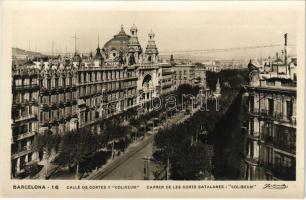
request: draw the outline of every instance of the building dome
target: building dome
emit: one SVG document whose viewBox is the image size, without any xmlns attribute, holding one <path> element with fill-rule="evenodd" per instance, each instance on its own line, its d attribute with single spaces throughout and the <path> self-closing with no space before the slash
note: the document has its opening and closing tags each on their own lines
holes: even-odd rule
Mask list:
<svg viewBox="0 0 306 200">
<path fill-rule="evenodd" d="M 128 45 L 130 38 L 130 36 L 126 34 L 123 28 L 123 26 L 121 26 L 121 29 L 119 33 L 115 35 L 114 36 L 112 39 L 105 43 L 104 48 L 106 55 L 110 58 L 114 58 L 118 56 L 119 55 L 119 51 L 128 52 Z"/>
</svg>

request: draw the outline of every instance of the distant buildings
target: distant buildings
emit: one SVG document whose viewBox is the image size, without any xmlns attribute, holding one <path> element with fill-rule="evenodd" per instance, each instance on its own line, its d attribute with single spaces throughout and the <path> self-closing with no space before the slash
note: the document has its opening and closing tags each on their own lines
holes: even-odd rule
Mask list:
<svg viewBox="0 0 306 200">
<path fill-rule="evenodd" d="M 246 169 L 244 177 L 248 180 L 295 180 L 296 178 L 296 98 L 296 69 L 297 67 L 296 58 L 287 58 L 287 35 L 285 35 L 284 56 L 281 58 L 277 56 L 275 60 L 269 59 L 263 66 L 259 67 L 250 62 L 248 66 L 250 70 L 250 85 L 246 87 L 249 95 L 248 112 L 248 121 L 247 134 L 248 138 L 247 147 L 247 155 L 245 158 Z"/>
<path fill-rule="evenodd" d="M 216 72 L 220 72 L 222 70 L 226 70 L 241 69 L 245 68 L 245 64 L 244 61 L 238 60 L 209 60 L 211 61 L 202 62 L 206 69 L 206 71 Z"/>
<path fill-rule="evenodd" d="M 206 70 L 204 66 L 195 66 L 194 71 L 195 69 L 195 82 L 194 80 L 195 85 L 199 86 L 201 88 L 206 88 Z"/>
</svg>

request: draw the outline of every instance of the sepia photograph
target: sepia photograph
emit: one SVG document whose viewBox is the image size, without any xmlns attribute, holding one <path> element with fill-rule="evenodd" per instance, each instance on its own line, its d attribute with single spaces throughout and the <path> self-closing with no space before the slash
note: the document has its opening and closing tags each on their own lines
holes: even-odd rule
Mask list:
<svg viewBox="0 0 306 200">
<path fill-rule="evenodd" d="M 270 197 L 295 196 L 303 196 L 304 174 L 304 134 L 305 24 L 304 17 L 305 1 L 247 2 L 158 2 L 131 1 L 123 2 L 78 2 L 72 1 L 46 2 L 42 1 L 10 2 L 4 1 L 2 8 L 4 12 L 2 41 L 4 45 L 1 94 L 4 99 L 1 134 L 4 176 L 1 185 L 6 187 L 6 194 L 26 197 L 29 192 L 62 192 L 67 194 L 83 192 L 100 194 L 109 190 L 115 198 L 117 191 L 129 193 L 145 190 L 143 194 L 158 193 L 193 193 L 198 197 L 205 197 L 208 192 L 239 192 L 243 193 L 262 192 Z"/>
</svg>

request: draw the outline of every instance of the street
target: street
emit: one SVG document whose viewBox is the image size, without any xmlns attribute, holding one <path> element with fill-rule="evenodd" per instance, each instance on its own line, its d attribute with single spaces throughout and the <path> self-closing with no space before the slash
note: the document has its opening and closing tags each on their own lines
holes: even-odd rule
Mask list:
<svg viewBox="0 0 306 200">
<path fill-rule="evenodd" d="M 123 155 L 117 158 L 104 169 L 91 176 L 89 179 L 108 180 L 144 180 L 144 162 L 143 157 L 151 157 L 153 152 L 153 135 L 151 135 L 146 137 L 143 141 L 139 141 L 139 143 L 135 146 L 128 148 L 129 150 Z M 182 112 L 180 112 L 168 119 L 164 122 L 163 127 L 167 126 L 171 126 L 172 124 L 176 124 L 181 123 L 190 117 L 190 115 L 186 115 Z M 153 179 L 153 177 L 154 166 L 151 161 L 149 167 L 150 175 L 150 179 Z"/>
<path fill-rule="evenodd" d="M 109 180 L 143 180 L 144 178 L 144 162 L 146 162 L 142 159 L 147 156 L 151 156 L 152 154 L 153 142 L 149 142 L 144 148 L 137 152 L 131 157 L 112 171 L 106 176 L 102 179 Z"/>
</svg>

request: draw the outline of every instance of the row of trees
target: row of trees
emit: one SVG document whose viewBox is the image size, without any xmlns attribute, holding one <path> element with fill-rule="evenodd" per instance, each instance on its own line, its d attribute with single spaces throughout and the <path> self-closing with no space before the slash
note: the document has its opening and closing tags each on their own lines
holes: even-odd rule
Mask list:
<svg viewBox="0 0 306 200">
<path fill-rule="evenodd" d="M 82 128 L 67 132 L 64 135 L 54 134 L 49 130 L 48 130 L 41 134 L 38 134 L 35 138 L 34 145 L 35 151 L 43 153 L 46 162 L 45 173 L 48 178 L 48 166 L 50 162 L 52 155 L 56 155 L 53 161 L 56 164 L 63 167 L 68 167 L 71 171 L 75 169 L 76 178 L 78 178 L 80 166 L 85 161 L 96 153 L 102 148 L 107 147 L 111 150 L 113 156 L 114 150 L 115 148 L 123 152 L 127 146 L 130 136 L 131 132 L 130 127 L 114 123 L 108 123 L 105 130 L 103 134 L 98 134 L 94 132 L 89 128 Z M 111 155 L 105 154 L 109 156 Z"/>
<path fill-rule="evenodd" d="M 199 139 L 206 137 L 202 119 L 200 119 L 198 113 L 197 113 L 184 122 L 161 130 L 155 135 L 154 144 L 154 152 L 153 157 L 164 166 L 164 169 L 169 177 L 165 177 L 175 180 L 200 180 L 209 178 L 212 168 L 213 146 L 206 144 L 205 139 Z M 185 84 L 179 87 L 175 94 L 178 97 L 177 101 L 180 106 L 183 102 L 181 97 L 191 95 L 196 97 L 199 92 L 200 88 L 196 86 L 195 87 Z M 190 104 L 192 102 L 187 100 L 184 103 Z"/>
<path fill-rule="evenodd" d="M 169 162 L 170 165 L 170 178 L 176 180 L 192 180 L 209 179 L 214 172 L 215 148 L 216 143 L 218 142 L 215 137 L 216 131 L 222 129 L 222 124 L 218 123 L 224 116 L 234 100 L 239 93 L 241 84 L 247 83 L 247 73 L 243 70 L 224 70 L 219 73 L 211 72 L 207 72 L 207 84 L 212 90 L 218 79 L 220 79 L 222 90 L 222 95 L 219 101 L 219 110 L 215 110 L 215 102 L 210 99 L 207 103 L 208 110 L 204 111 L 199 111 L 182 124 L 173 126 L 168 129 L 161 130 L 155 137 L 155 147 L 154 158 L 162 163 L 166 168 Z M 217 122 L 220 129 L 216 129 Z M 225 141 L 221 144 L 224 144 L 229 141 Z M 223 140 L 222 138 L 218 138 L 219 140 Z M 222 120 L 223 122 L 228 120 Z M 234 123 L 232 119 L 231 123 Z"/>
</svg>

